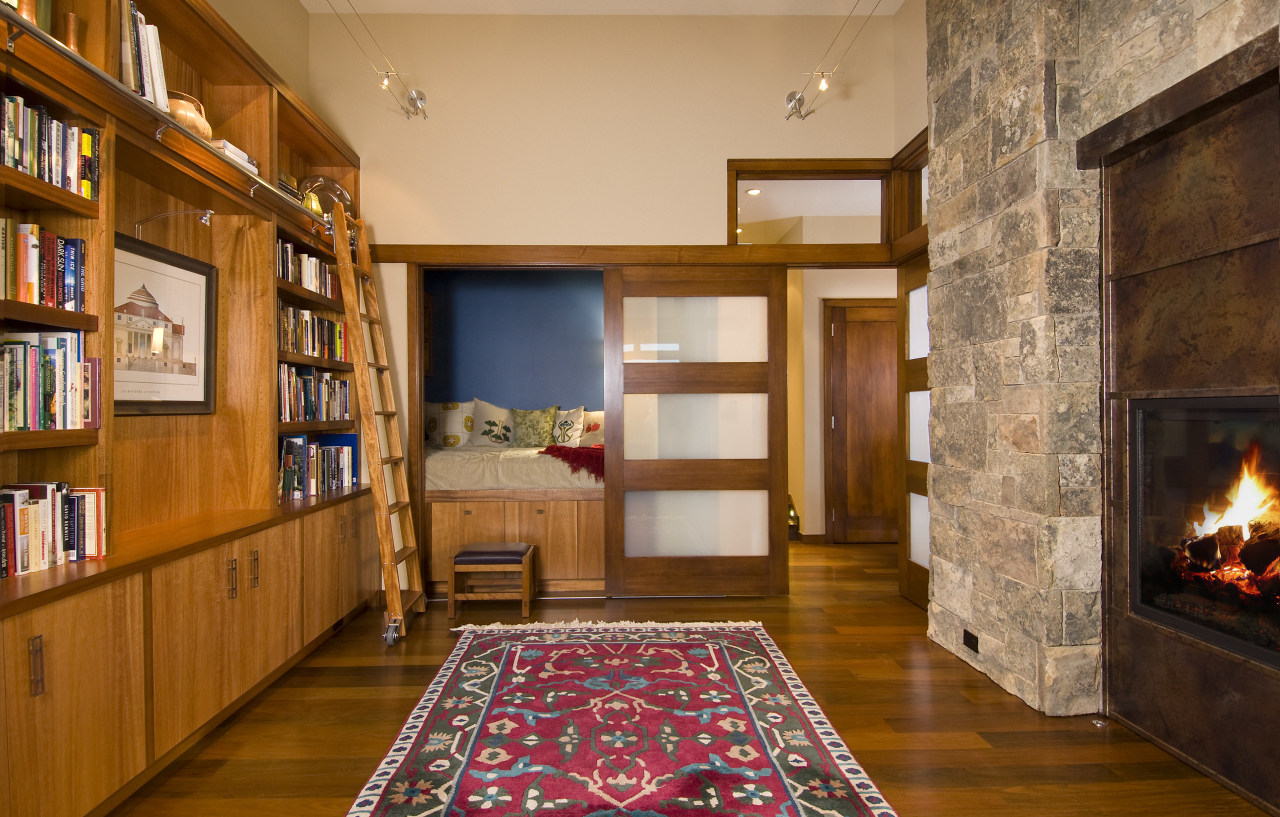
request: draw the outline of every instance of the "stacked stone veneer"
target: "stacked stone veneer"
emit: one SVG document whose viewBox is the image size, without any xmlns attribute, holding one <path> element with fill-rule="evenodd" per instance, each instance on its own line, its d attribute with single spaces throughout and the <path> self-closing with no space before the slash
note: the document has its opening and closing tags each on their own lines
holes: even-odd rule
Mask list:
<svg viewBox="0 0 1280 817">
<path fill-rule="evenodd" d="M 930 636 L 1030 704 L 1049 714 L 1076 714 L 1101 710 L 1101 612 L 1100 219 L 1098 172 L 1076 170 L 1074 140 L 1277 24 L 1277 0 L 1127 2 L 1123 0 L 930 0 L 927 9 L 930 116 L 930 379 L 932 410 Z M 963 646 L 965 629 L 979 636 L 977 654 Z"/>
</svg>

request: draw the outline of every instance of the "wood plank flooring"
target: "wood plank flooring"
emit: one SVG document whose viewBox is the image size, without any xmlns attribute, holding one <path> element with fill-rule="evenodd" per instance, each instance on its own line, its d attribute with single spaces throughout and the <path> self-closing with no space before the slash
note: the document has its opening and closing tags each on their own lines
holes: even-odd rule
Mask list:
<svg viewBox="0 0 1280 817">
<path fill-rule="evenodd" d="M 565 600 L 535 602 L 534 620 L 758 620 L 764 624 L 860 761 L 902 817 L 1155 817 L 1265 817 L 1263 812 L 1119 725 L 1093 717 L 1044 717 L 926 638 L 926 614 L 898 596 L 894 545 L 793 545 L 790 597 L 766 598 Z M 425 615 L 413 619 L 409 636 L 389 650 L 380 639 L 381 613 L 373 610 L 354 621 L 117 809 L 112 817 L 343 815 L 376 766 L 454 643 L 443 603 L 432 603 Z M 463 603 L 458 623 L 519 622 L 519 605 L 508 602 Z"/>
</svg>

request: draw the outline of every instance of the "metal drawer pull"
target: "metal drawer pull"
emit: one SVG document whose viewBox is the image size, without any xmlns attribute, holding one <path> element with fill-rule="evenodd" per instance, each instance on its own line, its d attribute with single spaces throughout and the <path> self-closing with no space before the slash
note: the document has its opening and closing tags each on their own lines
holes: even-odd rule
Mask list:
<svg viewBox="0 0 1280 817">
<path fill-rule="evenodd" d="M 231 559 L 228 564 L 228 580 L 229 598 L 236 599 L 238 595 L 237 559 Z"/>
<path fill-rule="evenodd" d="M 37 635 L 29 638 L 30 680 L 30 695 L 35 698 L 45 692 L 44 676 L 42 635 Z"/>
<path fill-rule="evenodd" d="M 252 553 L 252 557 L 251 561 L 252 571 L 251 586 L 255 588 L 259 587 L 259 551 L 255 549 Z"/>
</svg>

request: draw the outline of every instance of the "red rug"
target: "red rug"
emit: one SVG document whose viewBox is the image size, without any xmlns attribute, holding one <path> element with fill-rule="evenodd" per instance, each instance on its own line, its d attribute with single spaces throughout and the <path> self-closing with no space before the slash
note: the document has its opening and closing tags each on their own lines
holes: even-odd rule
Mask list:
<svg viewBox="0 0 1280 817">
<path fill-rule="evenodd" d="M 576 623 L 461 628 L 459 643 L 428 688 L 387 755 L 348 813 L 348 817 L 431 815 L 526 815 L 548 812 L 569 817 L 643 817 L 725 815 L 790 817 L 895 816 L 762 627 L 754 623 L 656 624 Z"/>
</svg>

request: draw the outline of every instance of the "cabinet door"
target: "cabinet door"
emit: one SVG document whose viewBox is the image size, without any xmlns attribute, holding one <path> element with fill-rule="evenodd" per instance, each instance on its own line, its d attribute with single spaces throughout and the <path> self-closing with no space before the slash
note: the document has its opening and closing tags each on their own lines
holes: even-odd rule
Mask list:
<svg viewBox="0 0 1280 817">
<path fill-rule="evenodd" d="M 245 689 L 254 685 L 301 649 L 301 570 L 299 550 L 300 519 L 259 532 L 234 543 L 242 564 L 249 566 L 241 575 L 241 606 L 238 623 L 245 650 Z"/>
<path fill-rule="evenodd" d="M 473 502 L 433 502 L 430 507 L 431 519 L 431 575 L 434 581 L 448 582 L 453 557 L 462 545 L 477 542 L 499 542 L 508 540 L 504 501 L 478 501 Z"/>
<path fill-rule="evenodd" d="M 515 519 L 515 540 L 535 544 L 536 580 L 541 581 L 577 578 L 577 522 L 576 501 L 521 501 L 508 503 L 508 516 Z"/>
<path fill-rule="evenodd" d="M 242 640 L 238 630 L 239 595 L 245 592 L 244 578 L 248 565 L 241 565 L 232 545 L 220 545 L 152 569 L 152 617 L 154 732 L 155 753 L 158 758 L 215 715 L 247 688 L 241 654 Z"/>
<path fill-rule="evenodd" d="M 374 504 L 371 495 L 348 504 L 349 511 L 346 524 L 346 560 L 344 564 L 344 594 L 341 598 L 341 608 L 344 615 L 370 599 L 382 586 L 381 563 L 377 540 Z"/>
<path fill-rule="evenodd" d="M 136 575 L 68 597 L 3 621 L 4 689 L 4 737 L 12 815 L 83 815 L 146 767 L 142 577 Z"/>
<path fill-rule="evenodd" d="M 604 553 L 604 502 L 600 500 L 588 501 L 577 501 L 578 578 L 604 581 L 605 576 Z"/>
<path fill-rule="evenodd" d="M 343 615 L 339 588 L 342 583 L 343 553 L 346 548 L 350 521 L 345 513 L 346 504 L 315 512 L 304 517 L 301 545 L 302 605 L 302 642 L 308 643 L 326 631 Z"/>
</svg>

